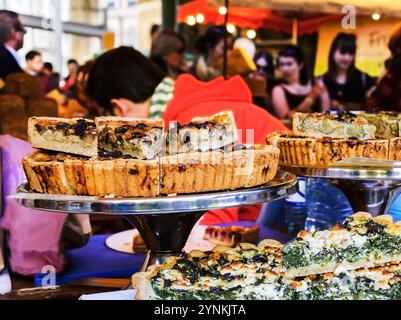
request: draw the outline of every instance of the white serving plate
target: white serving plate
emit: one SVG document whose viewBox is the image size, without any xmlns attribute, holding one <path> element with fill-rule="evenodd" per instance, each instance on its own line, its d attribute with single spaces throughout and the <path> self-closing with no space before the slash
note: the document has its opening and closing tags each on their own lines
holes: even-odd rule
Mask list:
<svg viewBox="0 0 401 320">
<path fill-rule="evenodd" d="M 111 249 L 115 250 L 119 252 L 134 254 L 133 249 L 133 239 L 139 232 L 135 229 L 129 230 L 114 234 L 110 236 L 106 239 L 106 246 Z M 208 226 L 195 225 L 183 250 L 186 252 L 193 250 L 209 251 L 216 246 L 207 240 L 203 240 L 203 236 L 207 227 Z"/>
</svg>

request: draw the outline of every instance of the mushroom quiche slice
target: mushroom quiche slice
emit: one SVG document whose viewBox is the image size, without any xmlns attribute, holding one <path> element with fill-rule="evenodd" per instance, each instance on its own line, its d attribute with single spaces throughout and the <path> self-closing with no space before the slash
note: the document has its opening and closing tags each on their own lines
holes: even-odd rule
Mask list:
<svg viewBox="0 0 401 320">
<path fill-rule="evenodd" d="M 238 135 L 236 126 L 234 116 L 232 111 L 225 111 L 213 115 L 209 117 L 202 117 L 194 118 L 191 122 L 184 125 L 176 123 L 171 123 L 169 127 L 168 138 L 168 150 L 170 155 L 194 152 L 204 152 L 231 147 L 238 142 Z"/>
<path fill-rule="evenodd" d="M 31 145 L 35 148 L 45 149 L 55 151 L 63 152 L 91 157 L 98 155 L 97 142 L 98 136 L 96 126 L 92 120 L 76 118 L 77 119 L 71 119 L 44 117 L 31 117 L 28 121 L 28 138 Z"/>
<path fill-rule="evenodd" d="M 130 156 L 137 159 L 146 160 L 153 160 L 161 154 L 163 146 L 164 136 L 164 122 L 161 120 L 150 120 L 130 118 L 112 117 L 99 117 L 95 119 L 99 134 L 98 148 L 102 154 L 117 156 Z"/>
</svg>

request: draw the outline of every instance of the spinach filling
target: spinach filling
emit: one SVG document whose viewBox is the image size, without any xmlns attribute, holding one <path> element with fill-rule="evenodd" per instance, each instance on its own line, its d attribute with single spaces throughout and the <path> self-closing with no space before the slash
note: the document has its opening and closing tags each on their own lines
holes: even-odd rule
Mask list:
<svg viewBox="0 0 401 320">
<path fill-rule="evenodd" d="M 287 268 L 297 268 L 306 267 L 315 263 L 324 265 L 330 262 L 340 262 L 345 261 L 352 263 L 360 260 L 372 258 L 379 259 L 384 255 L 392 255 L 401 254 L 401 237 L 389 234 L 386 230 L 385 226 L 370 220 L 361 223 L 353 220 L 352 217 L 345 221 L 344 225 L 348 231 L 357 233 L 361 230 L 365 230 L 363 234 L 369 237 L 365 243 L 361 246 L 356 246 L 352 245 L 344 249 L 333 246 L 329 248 L 322 248 L 320 252 L 316 253 L 312 253 L 308 242 L 303 239 L 298 238 L 293 242 L 283 248 L 283 265 Z"/>
</svg>

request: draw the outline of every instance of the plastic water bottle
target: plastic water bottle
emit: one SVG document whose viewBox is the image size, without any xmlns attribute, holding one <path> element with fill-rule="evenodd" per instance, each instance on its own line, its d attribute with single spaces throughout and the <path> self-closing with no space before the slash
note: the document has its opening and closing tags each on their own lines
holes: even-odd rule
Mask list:
<svg viewBox="0 0 401 320">
<path fill-rule="evenodd" d="M 395 200 L 391 206 L 388 212 L 388 214 L 392 216 L 394 221 L 401 221 L 401 195 L 399 195 Z"/>
<path fill-rule="evenodd" d="M 305 228 L 305 221 L 307 217 L 307 205 L 305 197 L 305 178 L 298 178 L 299 187 L 299 191 L 297 193 L 286 198 L 285 203 L 284 209 L 285 213 L 285 220 L 288 230 L 289 234 L 292 236 L 296 236 L 297 233 Z"/>
<path fill-rule="evenodd" d="M 311 232 L 327 229 L 337 224 L 342 225 L 343 221 L 349 216 L 353 214 L 353 210 L 343 192 L 329 183 L 327 179 L 308 178 L 306 182 L 307 219 L 306 217 L 305 229 Z"/>
</svg>

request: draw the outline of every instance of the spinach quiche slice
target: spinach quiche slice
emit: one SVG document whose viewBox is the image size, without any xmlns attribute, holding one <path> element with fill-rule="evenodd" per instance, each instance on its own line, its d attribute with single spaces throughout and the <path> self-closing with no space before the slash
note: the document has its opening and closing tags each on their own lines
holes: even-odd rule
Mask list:
<svg viewBox="0 0 401 320">
<path fill-rule="evenodd" d="M 189 123 L 182 125 L 178 123 L 170 123 L 168 134 L 168 151 L 170 155 L 194 152 L 204 152 L 231 147 L 238 142 L 238 135 L 234 116 L 232 111 L 224 111 L 208 117 L 199 117 L 195 118 Z"/>
<path fill-rule="evenodd" d="M 280 280 L 282 276 L 281 255 L 281 243 L 273 240 L 264 240 L 257 246 L 250 244 L 240 244 L 235 248 L 217 247 L 210 252 L 193 251 L 188 254 L 170 258 L 162 265 L 150 267 L 148 271 L 134 274 L 132 278 L 133 288 L 138 291 L 134 299 L 143 300 L 157 299 L 174 300 L 216 300 L 247 299 L 282 299 Z"/>
<path fill-rule="evenodd" d="M 98 135 L 95 123 L 91 120 L 78 118 L 72 119 L 45 117 L 31 117 L 28 121 L 28 138 L 29 142 L 34 148 L 38 148 L 75 154 L 89 157 L 96 156 L 98 152 L 97 147 L 97 143 Z"/>
<path fill-rule="evenodd" d="M 370 268 L 362 268 L 355 270 L 344 270 L 340 267 L 333 273 L 329 273 L 313 275 L 285 280 L 285 295 L 287 299 L 298 300 L 388 300 L 397 300 L 401 299 L 401 263 L 387 263 L 386 265 Z"/>
<path fill-rule="evenodd" d="M 347 218 L 344 224 L 345 228 L 335 227 L 329 230 L 315 232 L 301 231 L 295 240 L 287 244 L 283 249 L 283 264 L 286 268 L 286 275 L 289 277 L 294 277 L 334 272 L 339 265 L 346 270 L 352 270 L 364 267 L 373 267 L 390 262 L 397 262 L 401 261 L 401 222 L 393 223 L 392 217 L 388 215 L 384 215 L 373 218 L 369 213 L 359 212 Z"/>
<path fill-rule="evenodd" d="M 152 160 L 161 154 L 163 146 L 164 134 L 164 122 L 161 120 L 150 120 L 130 118 L 112 117 L 99 117 L 94 120 L 99 132 L 98 147 L 102 154 L 109 154 L 115 156 L 123 156 L 127 155 L 137 159 L 146 160 Z"/>
<path fill-rule="evenodd" d="M 349 112 L 334 114 L 320 113 L 295 113 L 293 116 L 293 128 L 294 134 L 301 135 L 309 137 L 318 138 L 330 137 L 331 138 L 354 138 L 360 140 L 374 139 L 375 137 L 376 126 L 370 123 L 366 118 Z"/>
</svg>

